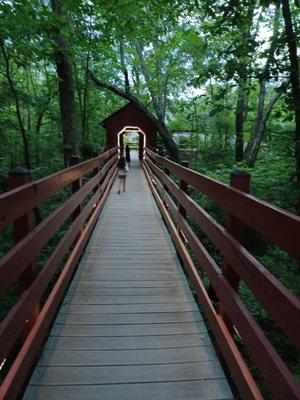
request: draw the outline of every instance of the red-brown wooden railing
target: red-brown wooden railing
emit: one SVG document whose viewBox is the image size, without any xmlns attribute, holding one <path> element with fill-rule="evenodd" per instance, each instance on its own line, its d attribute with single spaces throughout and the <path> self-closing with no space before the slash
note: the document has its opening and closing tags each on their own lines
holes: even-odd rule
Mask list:
<svg viewBox="0 0 300 400">
<path fill-rule="evenodd" d="M 258 301 L 284 333 L 296 346 L 300 347 L 300 302 L 257 260 L 250 254 L 238 239 L 243 224 L 253 229 L 294 257 L 300 258 L 300 218 L 277 207 L 273 206 L 242 191 L 216 181 L 158 155 L 147 149 L 144 170 L 153 194 L 172 237 L 185 269 L 192 282 L 201 305 L 208 320 L 220 351 L 243 399 L 264 399 L 233 338 L 233 333 L 237 333 L 254 364 L 260 372 L 265 384 L 276 399 L 300 399 L 300 389 L 288 368 L 244 304 L 238 294 L 237 287 L 237 279 L 243 281 L 252 292 Z M 186 193 L 189 185 L 208 197 L 227 211 L 235 223 L 235 232 L 222 226 Z M 194 222 L 218 249 L 223 256 L 224 264 L 222 270 L 205 248 L 186 220 L 186 214 L 190 216 Z M 187 248 L 193 253 L 210 282 L 220 301 L 220 311 L 214 308 Z M 170 176 L 174 175 L 180 179 L 180 185 L 176 184 Z"/>
<path fill-rule="evenodd" d="M 11 308 L 0 325 L 0 366 L 3 367 L 5 361 L 10 355 L 18 339 L 23 337 L 23 343 L 4 380 L 0 390 L 0 399 L 12 400 L 17 397 L 26 381 L 39 352 L 43 341 L 82 253 L 105 202 L 116 174 L 117 147 L 99 156 L 80 164 L 78 158 L 73 157 L 69 168 L 34 182 L 18 186 L 18 182 L 13 183 L 14 189 L 0 196 L 0 225 L 1 229 L 13 224 L 15 244 L 3 257 L 0 261 L 0 296 L 4 296 L 13 284 L 19 283 L 21 289 L 19 298 L 15 305 Z M 39 224 L 34 227 L 29 223 L 33 209 L 70 184 L 73 193 L 69 198 Z M 35 260 L 41 250 L 70 216 L 73 220 L 67 231 L 38 274 L 34 269 Z M 64 259 L 69 250 L 70 254 L 45 302 L 40 309 L 41 299 Z M 86 181 L 82 186 L 82 177 Z"/>
</svg>

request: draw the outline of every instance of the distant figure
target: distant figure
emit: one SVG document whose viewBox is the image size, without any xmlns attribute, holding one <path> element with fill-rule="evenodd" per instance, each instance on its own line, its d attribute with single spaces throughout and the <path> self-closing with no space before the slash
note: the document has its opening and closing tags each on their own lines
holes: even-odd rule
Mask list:
<svg viewBox="0 0 300 400">
<path fill-rule="evenodd" d="M 137 151 L 139 160 L 141 163 L 141 161 L 143 157 L 141 149 L 139 143 L 137 146 Z"/>
<path fill-rule="evenodd" d="M 118 161 L 117 167 L 118 169 L 118 192 L 116 193 L 120 194 L 122 189 L 123 192 L 125 192 L 126 180 L 127 173 L 126 162 L 124 156 L 121 156 L 119 160 Z"/>
<path fill-rule="evenodd" d="M 130 148 L 128 144 L 126 144 L 125 148 L 126 162 L 127 162 L 129 167 L 130 167 L 131 158 L 130 157 Z"/>
</svg>

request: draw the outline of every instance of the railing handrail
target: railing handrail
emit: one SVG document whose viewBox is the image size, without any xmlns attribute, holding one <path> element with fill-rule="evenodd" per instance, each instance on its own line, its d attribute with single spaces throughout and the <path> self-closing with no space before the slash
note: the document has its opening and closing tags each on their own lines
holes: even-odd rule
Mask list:
<svg viewBox="0 0 300 400">
<path fill-rule="evenodd" d="M 233 237 L 202 208 L 192 199 L 185 193 L 180 190 L 179 186 L 174 183 L 171 178 L 166 175 L 148 159 L 149 166 L 162 180 L 171 192 L 192 217 L 194 221 L 207 236 L 219 249 L 223 257 L 227 259 L 236 272 L 249 287 L 271 316 L 292 341 L 300 348 L 300 338 L 298 333 L 300 313 L 300 301 L 260 263 Z M 289 318 L 282 318 L 282 314 L 289 315 Z"/>
<path fill-rule="evenodd" d="M 0 297 L 2 296 L 10 285 L 16 282 L 18 278 L 23 271 L 33 260 L 39 252 L 57 230 L 72 213 L 79 204 L 83 201 L 87 194 L 92 191 L 103 176 L 112 165 L 115 160 L 112 158 L 103 168 L 100 172 L 91 179 L 74 194 L 63 203 L 38 225 L 31 231 L 18 243 L 0 259 L 0 280 L 1 284 L 0 289 Z"/>
<path fill-rule="evenodd" d="M 14 225 L 23 221 L 23 216 L 32 213 L 32 209 L 68 185 L 72 184 L 72 194 L 58 207 L 35 227 L 25 233 L 13 247 L 0 259 L 0 295 L 5 294 L 12 284 L 23 279 L 24 273 L 30 273 L 35 264 L 35 260 L 40 251 L 54 234 L 71 215 L 73 220 L 65 233 L 38 274 L 29 274 L 30 279 L 22 290 L 16 303 L 7 313 L 0 325 L 0 366 L 5 361 L 19 337 L 23 336 L 24 342 L 5 378 L 0 390 L 0 399 L 16 399 L 29 373 L 39 351 L 40 346 L 63 295 L 65 289 L 70 279 L 100 213 L 105 203 L 116 174 L 117 147 L 99 156 L 34 182 L 19 187 L 6 193 L 0 197 L 0 206 L 8 206 L 1 210 L 2 228 L 13 221 Z M 73 246 L 71 252 L 41 311 L 39 311 L 40 302 L 42 297 L 62 262 L 67 252 Z M 93 173 L 81 187 L 81 177 L 89 172 Z M 25 204 L 13 202 L 31 194 L 32 198 L 27 199 Z M 7 219 L 5 212 L 9 214 Z"/>
<path fill-rule="evenodd" d="M 264 201 L 254 196 L 217 181 L 202 174 L 196 171 L 186 168 L 147 149 L 146 152 L 154 161 L 163 165 L 169 169 L 169 171 L 205 195 L 251 228 L 255 230 L 293 256 L 300 259 L 300 217 L 296 215 Z"/>
<path fill-rule="evenodd" d="M 256 385 L 237 347 L 230 341 L 234 331 L 227 331 L 232 326 L 237 330 L 251 358 L 261 373 L 267 385 L 276 397 L 296 399 L 300 394 L 300 390 L 287 367 L 261 329 L 236 292 L 233 282 L 217 264 L 207 251 L 185 219 L 184 213 L 190 214 L 194 222 L 218 249 L 223 257 L 225 263 L 229 264 L 238 278 L 246 284 L 271 317 L 296 346 L 300 347 L 299 333 L 300 329 L 300 301 L 249 253 L 241 243 L 236 239 L 182 189 L 182 183 L 178 186 L 168 174 L 169 172 L 180 178 L 185 185 L 190 184 L 199 190 L 204 180 L 209 187 L 205 194 L 213 200 L 217 197 L 219 204 L 237 217 L 240 213 L 228 203 L 230 195 L 240 199 L 246 199 L 241 206 L 258 204 L 260 209 L 277 216 L 276 227 L 283 217 L 287 228 L 290 220 L 293 228 L 300 223 L 300 219 L 296 216 L 262 201 L 241 191 L 215 181 L 158 155 L 147 149 L 144 169 L 152 191 L 172 236 L 176 247 L 183 261 L 184 266 L 194 286 L 217 341 L 228 364 L 238 388 L 245 398 L 262 398 Z M 189 246 L 209 280 L 220 301 L 221 307 L 221 314 L 216 313 L 191 258 L 186 251 L 185 242 Z M 300 241 L 294 236 L 291 251 L 295 255 L 295 242 Z M 209 193 L 214 187 L 219 192 L 218 197 Z M 226 201 L 220 200 L 220 193 L 226 193 Z M 226 315 L 230 316 L 231 325 L 227 326 Z M 252 227 L 258 227 L 259 223 L 253 223 Z M 161 168 L 167 168 L 167 173 Z M 201 183 L 196 182 L 197 177 Z M 178 224 L 175 228 L 174 221 Z M 169 213 L 173 216 L 171 220 Z"/>
<path fill-rule="evenodd" d="M 98 156 L 47 176 L 35 181 L 23 185 L 8 191 L 0 196 L 0 229 L 4 228 L 8 225 L 27 212 L 37 206 L 74 181 L 100 165 L 114 154 L 117 152 L 118 147 L 115 147 Z"/>
</svg>

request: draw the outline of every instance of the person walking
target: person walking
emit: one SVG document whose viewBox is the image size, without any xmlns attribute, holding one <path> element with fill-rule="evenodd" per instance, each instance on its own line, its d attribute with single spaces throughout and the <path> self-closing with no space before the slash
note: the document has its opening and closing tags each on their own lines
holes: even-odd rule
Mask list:
<svg viewBox="0 0 300 400">
<path fill-rule="evenodd" d="M 116 193 L 120 194 L 122 189 L 123 192 L 125 192 L 126 180 L 127 174 L 126 161 L 124 157 L 122 155 L 118 161 L 117 167 L 118 169 L 118 192 Z"/>
<path fill-rule="evenodd" d="M 130 148 L 128 144 L 126 144 L 125 149 L 126 161 L 130 169 L 131 156 L 130 158 Z"/>
</svg>

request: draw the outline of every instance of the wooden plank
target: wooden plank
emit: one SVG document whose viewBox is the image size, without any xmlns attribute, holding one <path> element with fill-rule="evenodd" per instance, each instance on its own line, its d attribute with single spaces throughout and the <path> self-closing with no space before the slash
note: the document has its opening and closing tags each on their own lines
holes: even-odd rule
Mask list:
<svg viewBox="0 0 300 400">
<path fill-rule="evenodd" d="M 224 378 L 224 374 L 218 362 L 208 361 L 202 362 L 186 363 L 159 365 L 161 364 L 149 365 L 140 365 L 136 366 L 130 365 L 105 367 L 97 366 L 79 367 L 73 366 L 69 368 L 65 367 L 37 367 L 34 372 L 30 384 L 33 385 L 48 385 L 99 384 L 109 384 L 116 383 L 120 384 L 125 383 L 159 382 L 170 381 L 192 380 L 203 379 L 215 379 Z"/>
<path fill-rule="evenodd" d="M 119 249 L 121 253 L 115 253 L 114 259 L 123 258 L 126 256 L 134 256 L 134 258 L 139 258 L 144 259 L 146 254 L 148 260 L 154 259 L 153 260 L 157 259 L 158 261 L 162 259 L 168 259 L 176 254 L 175 252 L 171 252 L 168 248 L 145 248 L 141 249 L 135 248 L 130 249 L 128 248 Z M 110 260 L 112 259 L 112 251 L 109 249 L 96 249 L 88 253 L 92 256 L 99 255 L 103 261 L 107 259 Z M 115 251 L 118 251 L 118 248 L 115 248 Z"/>
<path fill-rule="evenodd" d="M 163 288 L 108 288 L 90 287 L 82 288 L 78 287 L 75 289 L 69 290 L 68 295 L 72 296 L 74 295 L 85 296 L 90 295 L 94 296 L 95 295 L 119 297 L 128 296 L 136 297 L 145 296 L 159 296 L 157 297 L 173 295 L 174 296 L 178 296 L 182 295 L 183 291 L 183 287 Z M 185 292 L 186 294 L 190 294 L 190 291 L 188 287 L 186 287 Z"/>
<path fill-rule="evenodd" d="M 155 399 L 174 400 L 234 400 L 225 379 L 211 380 L 198 380 L 193 381 L 167 382 L 159 382 L 142 384 L 110 385 L 93 385 L 53 386 L 29 386 L 23 400 L 45 400 L 49 399 L 54 400 L 80 400 L 84 399 L 93 400 L 124 400 L 124 393 L 126 393 L 127 398 L 131 400 L 141 400 L 141 393 L 143 400 L 151 400 Z"/>
<path fill-rule="evenodd" d="M 71 287 L 86 288 L 90 287 L 91 289 L 94 288 L 130 288 L 134 289 L 143 288 L 160 288 L 183 287 L 188 287 L 187 282 L 180 279 L 167 280 L 163 281 L 151 280 L 144 280 L 134 281 L 126 280 L 122 281 L 106 280 L 98 280 L 88 281 L 81 279 L 83 280 L 79 280 L 73 281 Z"/>
<path fill-rule="evenodd" d="M 122 314 L 118 313 L 114 314 L 94 313 L 75 313 L 65 314 L 59 313 L 56 322 L 62 324 L 82 324 L 86 325 L 91 324 L 95 324 L 95 320 L 99 324 L 115 324 L 113 325 L 122 324 L 153 324 L 177 322 L 189 322 L 202 321 L 202 317 L 199 311 L 181 312 L 165 312 L 152 313 L 141 313 L 137 314 L 133 313 L 124 313 Z"/>
<path fill-rule="evenodd" d="M 145 349 L 161 349 L 185 347 L 194 347 L 211 346 L 211 341 L 206 331 L 201 333 L 193 334 L 163 335 L 134 336 L 104 337 L 96 337 L 76 336 L 72 337 L 56 336 L 50 336 L 45 345 L 45 349 L 52 350 L 65 350 L 72 351 L 80 349 L 81 351 L 92 350 L 119 350 L 126 349 L 130 350 Z"/>
<path fill-rule="evenodd" d="M 212 361 L 216 360 L 216 355 L 212 346 L 204 346 L 200 347 L 194 347 L 167 349 L 130 350 L 115 350 L 107 351 L 91 350 L 87 351 L 45 350 L 39 362 L 39 367 L 44 367 L 63 366 L 67 367 L 74 366 L 101 366 L 124 365 L 145 365 L 158 364 L 181 363 Z"/>
<path fill-rule="evenodd" d="M 159 275 L 157 276 L 166 275 L 175 276 L 177 275 L 179 279 L 183 276 L 182 271 L 179 267 L 171 264 L 168 261 L 160 263 L 148 263 L 144 264 L 143 262 L 132 259 L 132 263 L 127 259 L 121 263 L 115 260 L 110 264 L 110 261 L 106 264 L 98 264 L 97 261 L 90 264 L 81 265 L 79 269 L 82 277 L 87 276 L 100 275 L 117 275 L 119 274 L 125 276 L 126 274 L 129 278 L 132 274 L 133 275 L 140 279 L 145 273 L 147 278 L 150 275 Z M 117 266 L 115 262 L 118 262 Z"/>
<path fill-rule="evenodd" d="M 174 269 L 174 265 L 170 264 L 170 262 L 155 263 L 149 262 L 151 263 L 142 263 L 134 260 L 130 263 L 131 262 L 122 262 L 122 268 L 120 268 L 120 263 L 116 260 L 108 260 L 107 263 L 102 262 L 97 264 L 97 261 L 88 261 L 85 265 L 81 265 L 80 270 L 84 270 L 90 272 L 98 270 L 124 270 L 129 264 L 132 269 L 142 269 L 148 271 L 158 270 L 157 272 L 164 270 L 168 271 L 171 273 Z"/>
<path fill-rule="evenodd" d="M 96 304 L 63 304 L 61 307 L 60 312 L 65 313 L 75 312 L 86 313 L 97 313 L 97 312 L 114 314 L 115 313 L 142 313 L 151 312 L 149 313 L 158 312 L 173 312 L 188 311 L 192 311 L 199 310 L 195 302 L 185 302 L 181 303 L 177 302 L 178 303 L 170 303 L 134 304 L 107 304 L 100 307 Z"/>
<path fill-rule="evenodd" d="M 162 271 L 157 272 L 153 271 L 149 272 L 149 271 L 144 272 L 144 270 L 140 271 L 137 273 L 136 269 L 132 269 L 129 273 L 124 272 L 120 272 L 116 270 L 111 270 L 107 273 L 99 271 L 87 272 L 81 272 L 81 275 L 75 277 L 75 280 L 80 280 L 80 278 L 87 281 L 96 281 L 103 280 L 112 281 L 110 280 L 121 281 L 128 280 L 133 282 L 138 281 L 152 280 L 153 281 L 163 281 L 163 280 L 167 281 L 171 279 L 178 279 L 182 276 L 177 273 L 170 273 Z"/>
<path fill-rule="evenodd" d="M 77 295 L 71 296 L 67 295 L 64 300 L 64 304 L 72 303 L 73 304 L 95 304 L 99 305 L 108 304 L 112 304 L 116 305 L 123 304 L 160 304 L 162 305 L 166 303 L 185 303 L 193 300 L 192 295 L 180 296 L 173 295 L 165 296 L 117 296 L 85 295 Z"/>
<path fill-rule="evenodd" d="M 205 332 L 206 328 L 203 322 L 184 322 L 180 323 L 176 323 L 144 324 L 132 324 L 128 325 L 124 324 L 120 327 L 120 324 L 114 325 L 83 325 L 81 324 L 77 325 L 73 324 L 69 325 L 65 324 L 54 324 L 52 331 L 52 335 L 57 336 L 102 336 L 106 337 L 125 336 L 137 336 L 160 335 L 166 335 L 191 334 Z"/>
</svg>

